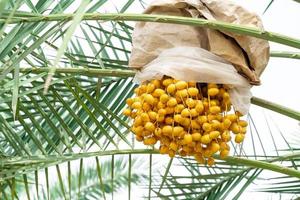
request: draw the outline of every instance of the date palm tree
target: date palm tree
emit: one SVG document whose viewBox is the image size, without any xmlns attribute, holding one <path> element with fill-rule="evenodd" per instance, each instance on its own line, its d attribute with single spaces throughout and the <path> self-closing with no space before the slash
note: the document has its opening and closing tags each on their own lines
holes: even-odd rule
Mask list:
<svg viewBox="0 0 300 200">
<path fill-rule="evenodd" d="M 0 0 L 0 192 L 0 199 L 134 199 L 237 199 L 250 192 L 278 194 L 292 198 L 300 198 L 300 174 L 299 168 L 300 151 L 299 140 L 296 135 L 291 141 L 269 116 L 263 118 L 254 113 L 247 116 L 249 127 L 247 138 L 243 145 L 233 145 L 232 155 L 225 159 L 217 158 L 216 166 L 210 167 L 200 165 L 192 158 L 176 157 L 172 159 L 158 154 L 156 149 L 147 148 L 134 141 L 133 135 L 130 131 L 130 122 L 122 113 L 127 98 L 133 95 L 133 90 L 136 86 L 132 81 L 135 72 L 128 67 L 134 21 L 148 21 L 156 23 L 172 23 L 211 28 L 256 37 L 300 49 L 300 39 L 248 27 L 220 22 L 179 17 L 138 14 L 129 14 L 133 11 L 139 12 L 147 5 L 147 1 L 138 0 L 116 1 L 63 0 L 59 1 L 41 0 L 32 1 L 24 0 Z M 284 115 L 291 120 L 300 120 L 300 113 L 292 109 L 271 102 L 267 99 L 252 97 L 252 104 Z M 300 59 L 300 52 L 271 52 L 273 57 Z M 257 117 L 264 120 L 263 128 L 257 126 Z"/>
</svg>

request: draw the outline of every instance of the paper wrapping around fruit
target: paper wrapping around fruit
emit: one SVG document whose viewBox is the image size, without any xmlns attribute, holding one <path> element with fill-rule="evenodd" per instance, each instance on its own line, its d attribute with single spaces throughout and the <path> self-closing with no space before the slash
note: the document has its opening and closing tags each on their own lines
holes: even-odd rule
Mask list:
<svg viewBox="0 0 300 200">
<path fill-rule="evenodd" d="M 164 75 L 180 80 L 187 81 L 194 81 L 200 83 L 214 83 L 227 85 L 229 88 L 231 103 L 235 109 L 243 114 L 247 114 L 250 106 L 250 100 L 252 96 L 251 91 L 250 93 L 251 86 L 245 78 L 239 74 L 232 64 L 221 57 L 217 56 L 206 50 L 198 47 L 192 47 L 184 46 L 182 47 L 178 47 L 167 49 L 161 52 L 159 56 L 151 62 L 144 66 L 143 70 L 137 72 L 134 78 L 134 82 L 140 84 L 147 81 L 156 79 L 157 80 L 161 80 Z"/>
<path fill-rule="evenodd" d="M 209 51 L 223 58 L 232 64 L 240 74 L 247 78 L 250 83 L 254 85 L 260 84 L 259 77 L 267 65 L 269 58 L 269 45 L 267 41 L 247 36 L 226 32 L 222 32 L 206 28 L 183 25 L 155 23 L 151 22 L 137 22 L 133 36 L 133 47 L 129 66 L 138 69 L 142 68 L 158 57 L 164 50 L 176 47 L 188 46 L 189 47 L 200 47 Z M 157 14 L 209 19 L 207 20 L 215 20 L 258 28 L 263 30 L 263 26 L 261 20 L 256 14 L 252 13 L 228 0 L 225 1 L 221 0 L 154 0 L 145 11 L 146 14 Z"/>
</svg>

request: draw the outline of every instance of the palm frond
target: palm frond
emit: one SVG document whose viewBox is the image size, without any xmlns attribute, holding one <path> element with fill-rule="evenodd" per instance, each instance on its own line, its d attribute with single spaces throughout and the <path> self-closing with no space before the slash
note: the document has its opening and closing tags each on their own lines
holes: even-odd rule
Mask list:
<svg viewBox="0 0 300 200">
<path fill-rule="evenodd" d="M 256 28 L 215 21 L 206 20 L 198 18 L 180 17 L 161 15 L 139 14 L 118 14 L 120 13 L 112 14 L 111 13 L 105 14 L 101 14 L 87 13 L 81 18 L 84 20 L 97 20 L 128 21 L 143 21 L 163 23 L 168 23 L 198 26 L 219 30 L 223 31 L 227 31 L 244 35 L 247 35 L 267 40 L 286 45 L 297 48 L 300 48 L 300 40 L 290 37 L 282 35 L 272 32 L 261 30 Z M 67 20 L 71 20 L 74 18 L 74 14 L 57 14 L 59 15 L 54 15 L 30 17 L 18 19 L 13 19 L 8 22 L 11 24 L 17 23 L 40 22 L 63 21 Z M 6 22 L 6 18 L 0 19 L 0 23 Z"/>
<path fill-rule="evenodd" d="M 5 180 L 9 187 L 4 187 L 7 191 L 13 189 L 18 197 L 22 191 L 26 190 L 27 199 L 37 199 L 41 198 L 54 199 L 96 199 L 103 198 L 128 187 L 129 180 L 128 173 L 129 166 L 127 158 L 128 157 L 122 156 L 114 160 L 114 168 L 111 168 L 112 160 L 107 159 L 104 157 L 99 158 L 94 156 L 95 162 L 91 165 L 92 159 L 80 159 L 80 163 L 76 162 L 68 162 L 67 166 L 61 164 L 59 165 L 54 165 L 55 168 L 51 167 L 47 167 L 46 174 L 43 175 L 41 171 L 37 171 L 23 175 L 23 180 L 17 176 L 18 184 L 16 185 L 9 180 Z M 147 176 L 141 171 L 136 171 L 130 173 L 130 184 L 135 185 L 143 181 Z M 52 174 L 56 172 L 59 178 L 55 180 L 47 178 L 46 183 L 39 181 L 41 177 L 45 176 L 49 177 L 49 169 Z M 133 159 L 131 161 L 131 167 L 137 167 L 142 165 L 141 160 Z M 67 167 L 69 173 L 63 173 L 62 168 Z M 113 180 L 111 175 L 113 172 Z"/>
</svg>

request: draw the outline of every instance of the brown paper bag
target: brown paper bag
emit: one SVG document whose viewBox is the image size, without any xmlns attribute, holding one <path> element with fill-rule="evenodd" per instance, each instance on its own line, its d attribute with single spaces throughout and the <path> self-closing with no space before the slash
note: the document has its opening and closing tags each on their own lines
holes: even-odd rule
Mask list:
<svg viewBox="0 0 300 200">
<path fill-rule="evenodd" d="M 183 46 L 200 47 L 222 57 L 226 60 L 233 64 L 237 71 L 242 75 L 248 79 L 251 84 L 256 85 L 260 84 L 259 77 L 267 65 L 269 58 L 269 45 L 267 41 L 248 36 L 244 36 L 232 33 L 219 31 L 205 28 L 184 25 L 156 23 L 150 22 L 137 22 L 133 36 L 133 46 L 129 66 L 136 69 L 142 68 L 156 58 L 163 51 L 170 48 Z M 224 1 L 222 0 L 154 0 L 145 11 L 146 14 L 157 14 L 188 17 L 199 18 L 204 18 L 210 20 L 216 20 L 231 23 L 244 25 L 263 29 L 262 23 L 258 16 L 235 4 L 228 0 Z"/>
</svg>

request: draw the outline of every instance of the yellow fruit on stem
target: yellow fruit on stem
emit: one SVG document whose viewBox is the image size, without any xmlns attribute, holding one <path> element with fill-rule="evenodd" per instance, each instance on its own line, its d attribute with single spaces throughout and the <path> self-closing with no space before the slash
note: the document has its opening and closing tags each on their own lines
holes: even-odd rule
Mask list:
<svg viewBox="0 0 300 200">
<path fill-rule="evenodd" d="M 242 127 L 240 132 L 244 134 L 246 134 L 247 130 L 247 127 Z"/>
<path fill-rule="evenodd" d="M 170 125 L 172 125 L 174 121 L 175 120 L 171 117 L 166 117 L 165 120 L 165 124 Z"/>
<path fill-rule="evenodd" d="M 196 120 L 191 120 L 191 127 L 194 129 L 200 129 L 201 127 Z"/>
<path fill-rule="evenodd" d="M 133 127 L 132 131 L 137 135 L 142 136 L 142 131 L 143 133 L 144 129 L 142 126 L 136 126 L 138 127 Z"/>
<path fill-rule="evenodd" d="M 238 134 L 240 132 L 241 128 L 236 122 L 235 122 L 231 124 L 230 129 L 233 133 Z"/>
<path fill-rule="evenodd" d="M 203 135 L 201 138 L 201 143 L 204 144 L 209 144 L 211 142 L 211 138 L 210 138 L 209 134 L 205 134 L 207 135 Z"/>
<path fill-rule="evenodd" d="M 188 108 L 186 108 L 182 110 L 181 115 L 183 117 L 190 117 L 190 112 Z"/>
<path fill-rule="evenodd" d="M 135 94 L 138 95 L 141 93 L 140 89 L 139 88 L 135 88 L 134 91 Z"/>
<path fill-rule="evenodd" d="M 204 106 L 202 102 L 200 101 L 198 101 L 195 107 L 196 111 L 200 114 L 202 114 L 202 113 L 204 110 Z"/>
<path fill-rule="evenodd" d="M 151 83 L 150 82 L 147 86 L 147 90 L 146 88 L 147 93 L 152 93 L 155 89 L 155 85 Z"/>
<path fill-rule="evenodd" d="M 222 98 L 224 93 L 227 91 L 223 88 L 219 88 L 219 91 L 218 98 Z"/>
<path fill-rule="evenodd" d="M 167 114 L 166 110 L 164 109 L 159 109 L 158 112 L 159 115 L 163 116 Z"/>
<path fill-rule="evenodd" d="M 144 140 L 143 136 L 140 136 L 136 135 L 136 140 L 140 142 L 142 142 Z"/>
<path fill-rule="evenodd" d="M 210 107 L 215 106 L 219 106 L 220 104 L 218 100 L 212 99 L 214 100 L 210 100 Z"/>
<path fill-rule="evenodd" d="M 155 125 L 151 122 L 147 122 L 145 125 L 145 129 L 151 132 L 153 132 L 155 129 Z"/>
<path fill-rule="evenodd" d="M 162 94 L 160 97 L 160 101 L 163 103 L 167 103 L 169 99 L 169 96 L 166 94 Z"/>
<path fill-rule="evenodd" d="M 212 139 L 216 139 L 220 136 L 220 132 L 218 131 L 211 131 L 209 134 L 210 138 Z"/>
<path fill-rule="evenodd" d="M 155 97 L 159 97 L 163 95 L 164 93 L 165 95 L 165 91 L 162 89 L 158 88 L 154 90 L 153 95 Z"/>
<path fill-rule="evenodd" d="M 190 113 L 192 117 L 196 117 L 200 114 L 195 110 L 197 109 L 190 109 Z"/>
<path fill-rule="evenodd" d="M 212 120 L 216 120 L 217 118 L 217 116 L 213 114 L 209 114 L 208 113 L 207 118 L 210 123 Z"/>
<path fill-rule="evenodd" d="M 206 148 L 205 150 L 204 148 L 203 155 L 205 158 L 208 158 L 212 156 L 212 153 L 209 148 Z"/>
<path fill-rule="evenodd" d="M 225 117 L 226 118 L 228 119 L 232 122 L 237 122 L 235 121 L 239 118 L 234 114 L 230 114 Z"/>
<path fill-rule="evenodd" d="M 170 84 L 169 86 L 168 84 L 167 90 L 166 88 L 167 93 L 172 94 L 174 94 L 176 90 L 176 88 L 175 84 Z"/>
<path fill-rule="evenodd" d="M 223 149 L 220 153 L 220 158 L 223 159 L 227 158 L 229 154 L 229 151 L 225 149 L 224 151 Z"/>
<path fill-rule="evenodd" d="M 157 120 L 156 118 L 157 122 L 163 122 L 165 119 L 165 117 L 160 115 L 158 115 Z"/>
<path fill-rule="evenodd" d="M 142 120 L 141 116 L 136 116 L 138 117 L 135 117 L 133 125 L 135 126 L 139 126 L 143 124 L 143 120 Z"/>
<path fill-rule="evenodd" d="M 177 81 L 179 82 L 175 83 L 176 89 L 179 90 L 186 89 L 188 86 L 187 82 L 183 81 Z"/>
<path fill-rule="evenodd" d="M 230 141 L 231 139 L 231 137 L 229 131 L 224 131 L 221 136 L 222 140 L 226 142 Z"/>
<path fill-rule="evenodd" d="M 186 89 L 182 89 L 184 90 L 178 90 L 175 94 L 175 96 L 180 98 L 184 98 L 188 97 L 188 93 Z"/>
<path fill-rule="evenodd" d="M 201 143 L 198 142 L 198 144 L 197 142 L 194 148 L 194 151 L 198 153 L 201 153 L 202 152 L 202 148 Z"/>
<path fill-rule="evenodd" d="M 225 129 L 229 129 L 230 125 L 231 125 L 231 121 L 228 119 L 224 119 L 223 124 Z"/>
<path fill-rule="evenodd" d="M 160 102 L 158 102 L 156 106 L 156 108 L 161 109 L 165 108 L 166 106 L 164 103 Z"/>
<path fill-rule="evenodd" d="M 169 146 L 170 142 L 170 139 L 168 137 L 162 136 L 161 139 L 161 144 L 163 144 L 167 146 Z"/>
<path fill-rule="evenodd" d="M 188 92 L 189 96 L 195 97 L 196 96 L 199 94 L 199 90 L 197 88 L 193 87 L 189 88 L 188 87 Z"/>
<path fill-rule="evenodd" d="M 245 137 L 245 135 L 240 133 L 238 133 L 235 137 L 235 141 L 236 143 L 240 143 L 243 142 L 243 141 Z"/>
<path fill-rule="evenodd" d="M 158 137 L 161 137 L 162 132 L 160 128 L 156 128 L 154 132 L 154 135 Z"/>
<path fill-rule="evenodd" d="M 212 129 L 217 130 L 219 130 L 221 127 L 221 123 L 217 120 L 213 120 L 211 121 Z"/>
<path fill-rule="evenodd" d="M 169 157 L 171 158 L 175 157 L 175 151 L 171 150 L 169 150 L 168 153 Z"/>
<path fill-rule="evenodd" d="M 208 89 L 208 95 L 211 96 L 215 96 L 219 93 L 219 89 L 217 88 L 212 88 Z"/>
<path fill-rule="evenodd" d="M 226 100 L 230 100 L 230 96 L 228 92 L 225 92 L 223 95 L 223 99 Z"/>
<path fill-rule="evenodd" d="M 156 88 L 160 88 L 161 86 L 161 84 L 159 80 L 152 80 L 151 82 Z"/>
<path fill-rule="evenodd" d="M 173 114 L 174 112 L 174 107 L 166 107 L 165 110 L 166 110 L 166 114 Z"/>
<path fill-rule="evenodd" d="M 175 126 L 173 129 L 173 137 L 177 137 L 181 135 L 181 131 L 182 133 L 184 131 L 183 127 L 179 126 Z"/>
<path fill-rule="evenodd" d="M 152 134 L 152 132 L 147 130 L 145 130 L 142 132 L 142 136 L 147 137 L 147 136 L 151 136 Z"/>
<path fill-rule="evenodd" d="M 197 119 L 200 124 L 203 124 L 208 121 L 207 116 L 203 115 L 204 116 L 199 116 Z"/>
<path fill-rule="evenodd" d="M 248 126 L 248 122 L 244 120 L 240 120 L 238 121 L 238 125 L 240 125 L 242 127 L 247 127 Z"/>
<path fill-rule="evenodd" d="M 163 134 L 166 135 L 171 135 L 173 131 L 173 130 L 172 126 L 166 125 L 167 126 L 163 126 L 162 131 Z"/>
<path fill-rule="evenodd" d="M 157 117 L 157 113 L 153 111 L 149 111 L 151 112 L 148 112 L 148 115 L 151 121 L 155 121 Z"/>
<path fill-rule="evenodd" d="M 177 143 L 173 142 L 171 142 L 169 148 L 174 151 L 177 151 L 178 150 L 178 146 Z"/>
<path fill-rule="evenodd" d="M 173 107 L 177 105 L 177 102 L 175 98 L 170 98 L 167 103 L 167 104 L 169 107 Z"/>
<path fill-rule="evenodd" d="M 150 94 L 146 94 L 144 98 L 144 101 L 151 105 L 155 104 L 154 103 L 154 97 Z"/>
<path fill-rule="evenodd" d="M 123 115 L 128 116 L 128 118 L 131 114 L 131 110 L 130 109 L 126 109 L 123 111 Z"/>
<path fill-rule="evenodd" d="M 194 133 L 193 132 L 192 137 L 193 141 L 201 141 L 201 134 L 198 132 Z"/>
<path fill-rule="evenodd" d="M 198 155 L 198 153 L 195 157 L 196 161 L 200 164 L 205 164 L 205 160 L 203 156 L 202 155 Z"/>
<path fill-rule="evenodd" d="M 142 108 L 142 104 L 139 102 L 134 102 L 131 107 L 134 109 L 137 109 L 138 110 Z"/>
<path fill-rule="evenodd" d="M 171 84 L 173 83 L 173 79 L 169 78 L 164 80 L 163 80 L 162 84 L 166 87 Z"/>
<path fill-rule="evenodd" d="M 144 139 L 143 143 L 146 145 L 152 145 L 156 144 L 157 140 L 156 138 L 152 137 Z"/>
<path fill-rule="evenodd" d="M 191 134 L 188 134 L 184 135 L 184 143 L 186 144 L 188 144 L 192 143 L 193 139 Z"/>
<path fill-rule="evenodd" d="M 129 106 L 131 106 L 133 103 L 134 102 L 132 98 L 128 98 L 126 101 L 126 104 Z"/>
<path fill-rule="evenodd" d="M 209 108 L 210 113 L 215 114 L 217 114 L 221 112 L 221 108 L 218 106 L 213 106 Z"/>
<path fill-rule="evenodd" d="M 220 145 L 220 149 L 223 150 L 230 150 L 230 146 L 225 142 L 221 142 Z"/>
<path fill-rule="evenodd" d="M 174 109 L 175 113 L 181 113 L 182 111 L 185 107 L 183 104 L 177 104 Z"/>
<path fill-rule="evenodd" d="M 151 106 L 147 103 L 145 103 L 147 102 L 143 103 L 142 107 L 143 111 L 146 111 L 147 112 L 151 110 Z"/>
<path fill-rule="evenodd" d="M 210 149 L 212 153 L 213 154 L 217 153 L 220 149 L 220 145 L 218 143 L 214 142 L 212 142 L 210 146 Z"/>
<path fill-rule="evenodd" d="M 212 128 L 211 124 L 205 122 L 204 124 L 203 122 L 202 129 L 205 131 L 210 131 Z"/>
<path fill-rule="evenodd" d="M 215 162 L 214 158 L 210 157 L 209 157 L 207 161 L 207 163 L 209 166 L 213 166 L 215 163 Z"/>
<path fill-rule="evenodd" d="M 190 108 L 194 108 L 196 105 L 196 101 L 191 98 L 188 98 L 185 102 L 188 107 Z"/>
<path fill-rule="evenodd" d="M 183 118 L 182 117 L 180 114 L 176 114 L 175 116 L 174 114 L 174 121 L 178 123 L 181 123 Z"/>
<path fill-rule="evenodd" d="M 130 116 L 133 120 L 137 115 L 137 112 L 136 111 L 132 111 Z"/>
<path fill-rule="evenodd" d="M 169 150 L 170 149 L 166 146 L 160 146 L 159 151 L 161 154 L 167 154 Z"/>
<path fill-rule="evenodd" d="M 144 113 L 140 114 L 140 115 L 143 122 L 149 122 L 150 120 L 150 119 L 147 113 Z"/>
<path fill-rule="evenodd" d="M 192 121 L 188 118 L 184 118 L 181 123 L 183 126 L 188 127 L 190 126 L 191 122 Z"/>
</svg>

